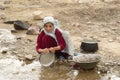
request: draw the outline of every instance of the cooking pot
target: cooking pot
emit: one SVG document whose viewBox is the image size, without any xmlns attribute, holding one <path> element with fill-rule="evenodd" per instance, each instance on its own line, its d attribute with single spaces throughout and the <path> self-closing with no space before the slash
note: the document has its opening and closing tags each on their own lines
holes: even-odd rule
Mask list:
<svg viewBox="0 0 120 80">
<path fill-rule="evenodd" d="M 98 49 L 98 45 L 97 41 L 93 40 L 84 40 L 81 42 L 81 46 L 80 47 L 83 51 L 88 52 L 96 52 Z"/>
</svg>

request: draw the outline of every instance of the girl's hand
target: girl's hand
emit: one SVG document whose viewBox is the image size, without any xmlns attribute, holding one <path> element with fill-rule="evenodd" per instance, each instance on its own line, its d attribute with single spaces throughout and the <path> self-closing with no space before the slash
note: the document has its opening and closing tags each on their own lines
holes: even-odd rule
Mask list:
<svg viewBox="0 0 120 80">
<path fill-rule="evenodd" d="M 50 50 L 49 51 L 53 53 L 55 53 L 55 49 L 56 48 L 52 47 L 48 49 Z"/>
<path fill-rule="evenodd" d="M 47 48 L 45 48 L 45 50 L 44 48 L 42 52 L 45 53 L 49 53 L 49 49 Z"/>
</svg>

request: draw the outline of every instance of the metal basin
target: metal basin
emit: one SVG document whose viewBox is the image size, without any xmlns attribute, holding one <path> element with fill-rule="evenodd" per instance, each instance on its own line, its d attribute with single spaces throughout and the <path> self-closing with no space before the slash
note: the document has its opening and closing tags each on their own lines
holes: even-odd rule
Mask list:
<svg viewBox="0 0 120 80">
<path fill-rule="evenodd" d="M 94 69 L 99 61 L 94 61 L 96 62 L 84 63 L 77 63 L 78 66 L 82 69 L 86 70 L 90 70 Z"/>
</svg>

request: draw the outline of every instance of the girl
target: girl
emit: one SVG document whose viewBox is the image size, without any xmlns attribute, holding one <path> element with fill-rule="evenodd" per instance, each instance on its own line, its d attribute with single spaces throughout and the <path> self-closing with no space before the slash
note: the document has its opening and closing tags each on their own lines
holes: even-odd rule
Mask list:
<svg viewBox="0 0 120 80">
<path fill-rule="evenodd" d="M 55 53 L 56 58 L 59 59 L 61 57 L 65 58 L 66 59 L 67 59 L 69 55 L 67 53 L 61 52 L 65 49 L 66 45 L 65 41 L 60 31 L 55 24 L 56 24 L 54 18 L 52 17 L 45 17 L 43 21 L 43 28 L 39 34 L 37 39 L 37 43 L 36 50 L 38 53 Z"/>
</svg>

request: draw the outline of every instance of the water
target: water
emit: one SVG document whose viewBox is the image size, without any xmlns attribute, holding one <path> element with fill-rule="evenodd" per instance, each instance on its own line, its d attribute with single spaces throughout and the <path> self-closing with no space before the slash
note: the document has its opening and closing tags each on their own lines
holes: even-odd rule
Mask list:
<svg viewBox="0 0 120 80">
<path fill-rule="evenodd" d="M 41 66 L 39 62 L 33 62 L 32 64 L 26 65 L 25 63 L 25 66 L 23 61 L 20 61 L 14 58 L 7 58 L 5 59 L 0 59 L 0 79 L 3 80 L 39 80 L 39 75 Z"/>
<path fill-rule="evenodd" d="M 79 70 L 81 71 L 75 70 L 74 70 L 71 68 L 73 67 L 68 64 L 62 63 L 64 64 L 56 64 L 52 67 L 46 68 L 42 68 L 40 75 L 41 75 L 40 80 L 100 80 L 100 77 L 98 73 L 94 70 L 87 71 Z"/>
</svg>

